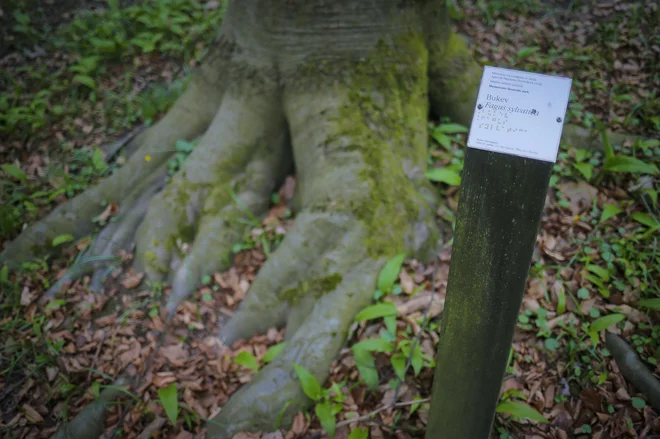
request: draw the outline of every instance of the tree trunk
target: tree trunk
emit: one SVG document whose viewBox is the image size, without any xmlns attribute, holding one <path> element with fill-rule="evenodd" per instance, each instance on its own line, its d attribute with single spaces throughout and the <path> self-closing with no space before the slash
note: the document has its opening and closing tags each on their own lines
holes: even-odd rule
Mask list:
<svg viewBox="0 0 660 439">
<path fill-rule="evenodd" d="M 133 140 L 128 148 L 136 151 L 124 167 L 94 188 L 64 204 L 22 234 L 1 253 L 0 261 L 21 261 L 48 250 L 53 237 L 67 232 L 79 238 L 94 231 L 91 219 L 102 211 L 101 201 L 119 203 L 119 219 L 100 233 L 89 250 L 90 256 L 110 256 L 136 242 L 135 265 L 151 280 L 170 280 L 173 289 L 167 308 L 169 317 L 203 277 L 229 266 L 232 246 L 244 235 L 247 226 L 235 220 L 249 210 L 258 217 L 266 213 L 271 193 L 294 168 L 297 176 L 295 224 L 276 251 L 265 263 L 235 315 L 217 334 L 227 344 L 275 326 L 286 326 L 287 346 L 281 354 L 226 403 L 218 417 L 209 423 L 209 437 L 229 437 L 242 430 L 269 431 L 292 420 L 293 414 L 310 404 L 293 372 L 293 364 L 299 364 L 323 382 L 330 365 L 344 343 L 353 317 L 370 301 L 381 265 L 401 251 L 421 259 L 432 252 L 440 238 L 435 222 L 436 194 L 425 177 L 427 154 L 427 119 L 431 104 L 465 123 L 478 80 L 479 67 L 463 71 L 470 57 L 465 46 L 451 33 L 443 2 L 394 0 L 277 2 L 273 0 L 231 2 L 210 59 L 194 76 L 189 87 L 165 118 Z M 193 140 L 201 135 L 198 146 L 163 190 L 165 167 L 178 139 Z M 96 263 L 74 267 L 49 295 L 84 273 L 103 269 Z M 99 425 L 95 420 L 85 419 L 76 425 Z M 80 416 L 101 415 L 103 411 L 85 411 Z M 86 438 L 83 429 L 76 427 L 78 437 Z M 428 78 L 444 78 L 431 86 Z"/>
</svg>

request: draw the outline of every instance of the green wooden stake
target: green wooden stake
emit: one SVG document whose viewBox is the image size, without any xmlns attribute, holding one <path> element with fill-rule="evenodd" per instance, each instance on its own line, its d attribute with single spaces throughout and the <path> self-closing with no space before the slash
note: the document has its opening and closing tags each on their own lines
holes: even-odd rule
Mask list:
<svg viewBox="0 0 660 439">
<path fill-rule="evenodd" d="M 496 152 L 468 147 L 464 165 L 445 307 L 441 328 L 426 439 L 485 439 L 489 438 L 524 290 L 554 161 L 525 158 L 516 153 Z M 544 114 L 547 125 L 556 133 L 558 143 L 564 112 L 555 128 L 547 124 L 560 116 Z M 477 110 L 486 109 L 485 98 L 491 99 L 496 88 L 492 87 L 478 99 Z M 489 132 L 484 131 L 477 140 L 488 139 Z M 474 121 L 479 122 L 481 116 L 477 114 Z M 482 125 L 488 129 L 497 130 L 491 126 Z M 523 144 L 517 151 L 525 151 Z M 490 112 L 488 121 L 495 117 Z M 565 111 L 565 106 L 556 112 Z"/>
<path fill-rule="evenodd" d="M 498 398 L 516 324 L 552 170 L 557 154 L 572 81 L 567 78 L 486 66 L 482 77 L 469 136 L 458 209 L 447 296 L 440 335 L 427 432 L 427 439 L 486 439 L 490 436 Z"/>
</svg>

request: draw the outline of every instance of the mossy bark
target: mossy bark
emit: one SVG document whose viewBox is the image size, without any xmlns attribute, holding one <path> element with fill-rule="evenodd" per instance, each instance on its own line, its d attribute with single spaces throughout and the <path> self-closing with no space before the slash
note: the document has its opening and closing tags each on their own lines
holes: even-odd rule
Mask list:
<svg viewBox="0 0 660 439">
<path fill-rule="evenodd" d="M 453 121 L 468 126 L 471 121 L 483 68 L 473 59 L 472 52 L 463 38 L 452 31 L 450 18 L 446 6 L 443 2 L 429 1 L 422 4 L 422 21 L 426 44 L 429 51 L 429 65 L 428 69 L 429 83 L 429 97 L 432 112 L 437 116 L 447 116 Z"/>
<path fill-rule="evenodd" d="M 331 64 L 308 60 L 294 68 L 286 66 L 281 70 L 283 83 L 282 104 L 290 131 L 297 178 L 297 203 L 300 208 L 294 226 L 278 249 L 265 264 L 233 319 L 222 329 L 220 336 L 227 343 L 262 331 L 273 325 L 286 324 L 288 344 L 280 356 L 237 393 L 210 424 L 208 437 L 223 438 L 242 430 L 273 431 L 279 418 L 285 426 L 294 413 L 311 404 L 296 379 L 292 364 L 300 364 L 322 382 L 327 375 L 329 365 L 344 344 L 349 326 L 357 312 L 371 301 L 378 271 L 386 261 L 399 252 L 414 256 L 428 255 L 440 239 L 433 219 L 437 201 L 429 182 L 425 179 L 427 146 L 428 85 L 427 80 L 428 55 L 421 30 L 404 26 L 381 34 L 368 49 L 354 57 L 347 56 Z M 400 12 L 403 17 L 414 17 L 414 9 Z"/>
</svg>

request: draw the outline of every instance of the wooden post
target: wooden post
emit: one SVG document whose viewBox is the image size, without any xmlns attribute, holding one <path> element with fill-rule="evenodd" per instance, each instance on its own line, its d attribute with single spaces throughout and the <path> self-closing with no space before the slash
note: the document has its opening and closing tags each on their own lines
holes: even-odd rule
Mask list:
<svg viewBox="0 0 660 439">
<path fill-rule="evenodd" d="M 490 151 L 468 146 L 463 173 L 445 308 L 442 320 L 426 439 L 485 439 L 489 438 L 519 310 L 524 290 L 554 161 L 526 158 L 519 154 L 533 154 L 533 147 L 518 146 L 515 152 L 494 152 L 487 133 L 473 133 L 481 117 L 478 113 L 485 105 L 486 96 L 493 97 L 493 91 L 486 89 L 483 78 L 470 136 L 472 141 L 482 141 Z M 516 124 L 509 119 L 501 128 L 507 130 Z M 554 111 L 560 112 L 563 120 L 566 105 Z M 558 120 L 557 147 L 562 124 Z M 500 144 L 507 138 L 495 134 Z M 512 144 L 505 144 L 503 150 L 512 150 Z M 507 111 L 512 102 L 507 102 L 503 111 Z M 550 121 L 549 115 L 545 114 L 545 125 Z M 487 118 L 489 125 L 493 117 L 490 113 Z"/>
</svg>

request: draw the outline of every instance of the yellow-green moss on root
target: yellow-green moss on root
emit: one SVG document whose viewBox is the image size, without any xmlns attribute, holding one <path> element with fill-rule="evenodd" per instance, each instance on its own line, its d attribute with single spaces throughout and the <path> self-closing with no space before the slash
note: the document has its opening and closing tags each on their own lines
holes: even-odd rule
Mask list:
<svg viewBox="0 0 660 439">
<path fill-rule="evenodd" d="M 423 174 L 426 155 L 426 121 L 428 110 L 426 69 L 428 56 L 421 33 L 411 33 L 395 38 L 393 46 L 381 41 L 370 58 L 357 63 L 350 71 L 349 101 L 340 115 L 341 120 L 335 122 L 343 125 L 342 134 L 350 133 L 355 148 L 361 154 L 365 165 L 359 177 L 369 185 L 369 196 L 351 207 L 358 218 L 365 223 L 369 235 L 366 244 L 369 255 L 373 258 L 389 257 L 410 247 L 410 236 L 406 233 L 420 216 L 420 207 L 425 204 L 417 190 L 418 178 Z M 406 174 L 405 167 L 419 170 L 412 175 Z"/>
<path fill-rule="evenodd" d="M 145 261 L 148 265 L 150 267 L 156 271 L 162 274 L 168 274 L 168 268 L 163 266 L 158 263 L 158 258 L 155 251 L 151 250 L 147 250 L 145 253 Z"/>
<path fill-rule="evenodd" d="M 296 306 L 305 297 L 309 294 L 313 294 L 315 299 L 335 290 L 338 285 L 342 282 L 343 278 L 341 274 L 337 273 L 331 273 L 333 274 L 319 278 L 308 280 L 301 282 L 297 286 L 280 291 L 278 295 L 280 299 L 284 300 L 292 306 Z"/>
<path fill-rule="evenodd" d="M 470 123 L 482 73 L 482 68 L 474 59 L 465 40 L 452 31 L 447 41 L 429 41 L 430 58 L 429 73 L 429 88 L 432 110 L 440 116 L 448 116 L 454 121 L 466 125 Z"/>
</svg>

